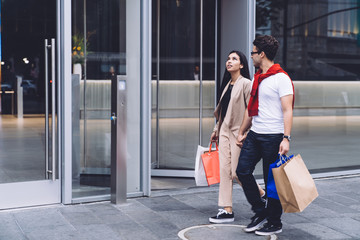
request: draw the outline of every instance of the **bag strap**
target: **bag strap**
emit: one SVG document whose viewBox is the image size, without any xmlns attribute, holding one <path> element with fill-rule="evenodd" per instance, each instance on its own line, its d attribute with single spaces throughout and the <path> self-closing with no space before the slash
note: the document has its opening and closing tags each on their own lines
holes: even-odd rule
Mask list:
<svg viewBox="0 0 360 240">
<path fill-rule="evenodd" d="M 209 145 L 209 154 L 211 151 L 211 149 L 214 142 L 215 142 L 216 146 L 216 151 L 218 151 L 218 145 L 217 141 L 211 141 Z"/>
</svg>

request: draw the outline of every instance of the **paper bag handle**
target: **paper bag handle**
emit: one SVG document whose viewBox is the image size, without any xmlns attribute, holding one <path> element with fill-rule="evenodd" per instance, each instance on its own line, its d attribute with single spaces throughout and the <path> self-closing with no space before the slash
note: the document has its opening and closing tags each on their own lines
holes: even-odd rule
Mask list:
<svg viewBox="0 0 360 240">
<path fill-rule="evenodd" d="M 290 155 L 290 156 L 278 154 L 278 158 L 280 159 L 281 163 L 281 165 L 285 163 L 287 163 L 287 161 L 289 161 L 293 156 L 294 158 L 294 155 Z"/>
</svg>

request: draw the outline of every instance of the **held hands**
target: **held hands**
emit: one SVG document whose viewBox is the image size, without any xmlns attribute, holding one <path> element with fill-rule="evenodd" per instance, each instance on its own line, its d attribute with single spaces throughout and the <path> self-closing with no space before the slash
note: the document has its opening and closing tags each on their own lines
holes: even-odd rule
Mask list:
<svg viewBox="0 0 360 240">
<path fill-rule="evenodd" d="M 289 142 L 285 137 L 281 143 L 280 142 L 279 153 L 281 155 L 286 155 L 289 151 Z"/>
<path fill-rule="evenodd" d="M 245 139 L 247 135 L 248 134 L 239 134 L 237 138 L 236 143 L 239 147 L 242 147 Z"/>
</svg>

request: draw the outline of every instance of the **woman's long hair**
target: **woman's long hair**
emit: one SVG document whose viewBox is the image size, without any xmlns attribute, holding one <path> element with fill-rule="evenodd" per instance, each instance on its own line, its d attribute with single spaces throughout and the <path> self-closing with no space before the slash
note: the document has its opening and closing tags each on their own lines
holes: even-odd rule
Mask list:
<svg viewBox="0 0 360 240">
<path fill-rule="evenodd" d="M 239 56 L 240 60 L 240 62 L 243 66 L 244 67 L 240 70 L 240 74 L 244 77 L 250 79 L 250 75 L 249 71 L 248 62 L 246 57 L 241 51 L 233 50 L 228 55 L 235 53 Z M 218 91 L 218 102 L 224 89 L 228 83 L 231 79 L 231 74 L 228 72 L 226 66 L 225 69 L 220 89 Z"/>
</svg>

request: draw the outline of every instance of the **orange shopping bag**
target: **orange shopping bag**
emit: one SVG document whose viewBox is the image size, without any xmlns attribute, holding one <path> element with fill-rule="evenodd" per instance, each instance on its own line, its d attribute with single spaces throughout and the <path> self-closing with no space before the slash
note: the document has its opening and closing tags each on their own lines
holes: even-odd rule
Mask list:
<svg viewBox="0 0 360 240">
<path fill-rule="evenodd" d="M 210 143 L 209 151 L 201 155 L 205 172 L 206 178 L 209 186 L 210 185 L 216 184 L 220 182 L 220 170 L 219 161 L 218 146 L 216 142 L 216 151 L 212 150 L 211 151 L 212 143 Z"/>
</svg>

